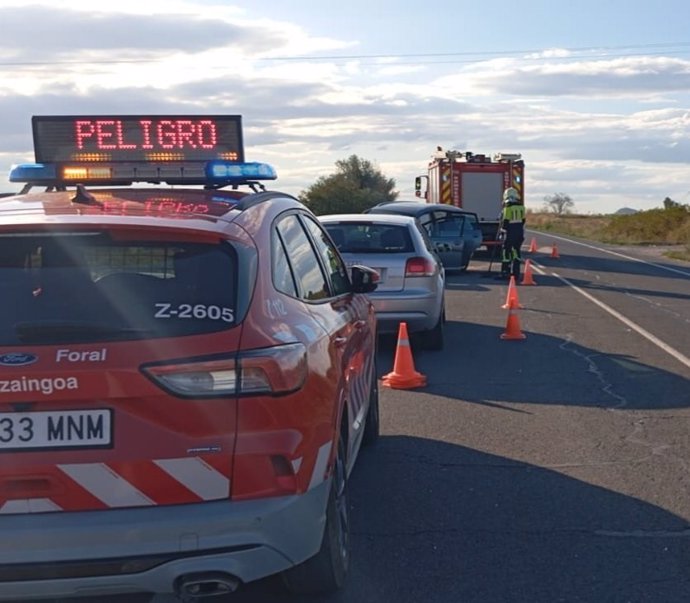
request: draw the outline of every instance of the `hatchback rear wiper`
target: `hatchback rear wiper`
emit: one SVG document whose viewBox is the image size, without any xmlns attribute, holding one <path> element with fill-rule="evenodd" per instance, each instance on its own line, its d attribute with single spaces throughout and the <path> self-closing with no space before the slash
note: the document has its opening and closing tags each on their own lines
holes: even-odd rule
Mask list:
<svg viewBox="0 0 690 603">
<path fill-rule="evenodd" d="M 151 333 L 150 330 L 128 327 L 119 327 L 101 323 L 82 321 L 39 321 L 20 323 L 16 327 L 17 338 L 23 343 L 60 343 L 97 341 L 103 338 L 110 340 L 117 339 L 125 339 L 133 336 L 140 337 Z"/>
</svg>

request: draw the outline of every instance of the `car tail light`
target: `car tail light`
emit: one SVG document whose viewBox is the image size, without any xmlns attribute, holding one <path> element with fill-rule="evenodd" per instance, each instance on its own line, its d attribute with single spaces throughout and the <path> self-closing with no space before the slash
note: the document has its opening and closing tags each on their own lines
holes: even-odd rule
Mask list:
<svg viewBox="0 0 690 603">
<path fill-rule="evenodd" d="M 193 398 L 222 397 L 232 395 L 280 395 L 295 391 L 302 386 L 306 378 L 307 367 L 305 346 L 300 342 L 243 352 L 235 356 L 209 359 L 190 359 L 183 362 L 142 366 L 142 371 L 157 384 L 178 397 Z"/>
<path fill-rule="evenodd" d="M 405 277 L 414 277 L 431 276 L 435 274 L 436 270 L 436 265 L 428 259 L 421 257 L 414 257 L 408 259 L 406 263 L 405 272 Z"/>
</svg>

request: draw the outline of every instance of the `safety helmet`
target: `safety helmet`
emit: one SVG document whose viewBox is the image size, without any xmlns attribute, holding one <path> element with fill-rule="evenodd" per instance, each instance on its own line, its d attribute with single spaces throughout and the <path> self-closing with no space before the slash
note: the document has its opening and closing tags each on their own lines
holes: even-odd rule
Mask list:
<svg viewBox="0 0 690 603">
<path fill-rule="evenodd" d="M 503 194 L 503 202 L 518 201 L 519 199 L 519 195 L 517 190 L 512 187 L 508 187 L 510 188 L 506 188 Z"/>
</svg>

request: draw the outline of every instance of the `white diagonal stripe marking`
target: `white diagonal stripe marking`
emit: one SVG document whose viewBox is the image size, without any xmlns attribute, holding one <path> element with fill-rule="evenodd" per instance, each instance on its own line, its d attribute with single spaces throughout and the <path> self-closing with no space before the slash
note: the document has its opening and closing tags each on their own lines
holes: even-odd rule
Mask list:
<svg viewBox="0 0 690 603">
<path fill-rule="evenodd" d="M 94 496 L 110 507 L 119 507 L 152 505 L 156 504 L 155 502 L 103 463 L 59 465 L 57 466 L 77 483 Z"/>
<path fill-rule="evenodd" d="M 0 509 L 0 514 L 17 514 L 34 513 L 58 511 L 63 510 L 50 499 L 44 498 L 34 498 L 32 499 L 17 499 L 7 501 Z"/>
<path fill-rule="evenodd" d="M 310 489 L 323 482 L 331 450 L 332 442 L 328 442 L 319 448 L 316 461 L 308 489 Z"/>
<path fill-rule="evenodd" d="M 163 459 L 154 461 L 159 467 L 198 496 L 203 500 L 215 500 L 228 497 L 230 490 L 230 480 L 199 457 L 187 458 Z"/>
</svg>

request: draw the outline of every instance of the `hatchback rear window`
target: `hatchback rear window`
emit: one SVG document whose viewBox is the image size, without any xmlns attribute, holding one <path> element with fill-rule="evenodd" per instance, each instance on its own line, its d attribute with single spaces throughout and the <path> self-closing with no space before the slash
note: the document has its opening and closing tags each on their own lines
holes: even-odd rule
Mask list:
<svg viewBox="0 0 690 603">
<path fill-rule="evenodd" d="M 2 288 L 0 299 L 0 345 L 38 344 L 127 340 L 199 334 L 227 329 L 235 322 L 236 279 L 236 257 L 230 245 L 168 241 L 135 240 L 132 236 L 112 236 L 106 232 L 75 233 L 48 234 L 41 233 L 0 235 L 0 281 Z"/>
<path fill-rule="evenodd" d="M 339 223 L 335 224 L 325 224 L 326 229 L 336 245 L 341 252 L 363 253 L 406 253 L 413 252 L 414 248 L 408 227 L 395 225 L 350 223 Z"/>
</svg>

